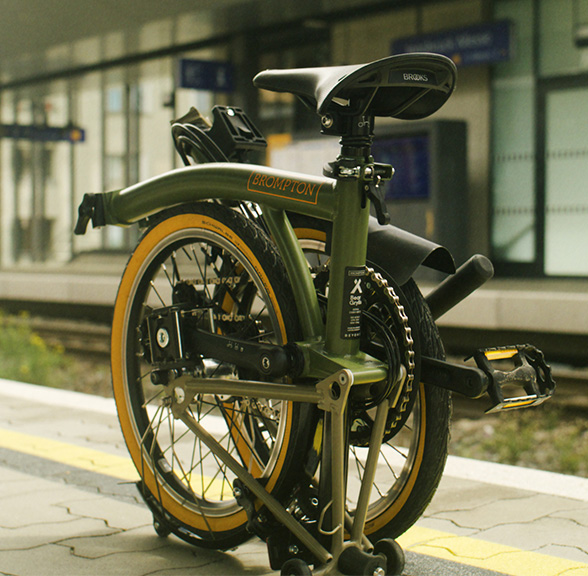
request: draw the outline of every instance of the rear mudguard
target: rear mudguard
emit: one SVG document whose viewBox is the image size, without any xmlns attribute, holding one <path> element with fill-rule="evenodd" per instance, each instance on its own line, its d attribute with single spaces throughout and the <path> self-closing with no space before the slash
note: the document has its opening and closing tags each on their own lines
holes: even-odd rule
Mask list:
<svg viewBox="0 0 588 576">
<path fill-rule="evenodd" d="M 323 227 L 327 235 L 327 245 L 336 203 L 336 183 L 333 179 L 297 174 L 254 165 L 223 163 L 211 163 L 174 170 L 124 189 L 100 194 L 87 194 L 79 208 L 79 216 L 75 234 L 84 234 L 90 220 L 94 226 L 114 225 L 126 226 L 178 204 L 215 198 L 232 201 L 250 201 L 285 210 L 291 215 L 292 224 L 296 228 L 296 219 L 300 217 L 304 219 L 312 218 L 312 228 Z M 376 265 L 384 269 L 402 286 L 421 264 L 449 274 L 455 273 L 455 266 L 452 256 L 446 248 L 390 225 L 380 226 L 375 218 L 370 218 L 368 246 L 369 258 Z M 259 182 L 267 182 L 263 187 Z"/>
</svg>

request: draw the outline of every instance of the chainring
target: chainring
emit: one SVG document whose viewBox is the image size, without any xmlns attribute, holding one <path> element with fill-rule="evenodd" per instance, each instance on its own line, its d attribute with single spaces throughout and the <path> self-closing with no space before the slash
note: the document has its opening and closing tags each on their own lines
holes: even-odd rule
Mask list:
<svg viewBox="0 0 588 576">
<path fill-rule="evenodd" d="M 357 446 L 369 446 L 373 421 L 370 409 L 385 399 L 391 398 L 395 399 L 388 413 L 383 441 L 387 442 L 402 428 L 410 413 L 418 388 L 415 384 L 420 380 L 420 353 L 418 324 L 400 287 L 390 278 L 386 278 L 380 273 L 369 267 L 366 270 L 366 277 L 364 293 L 364 320 L 362 327 L 361 350 L 389 364 L 389 374 L 394 375 L 398 374 L 399 366 L 390 365 L 391 359 L 403 365 L 406 371 L 406 376 L 387 388 L 378 383 L 374 388 L 382 388 L 383 394 L 372 399 L 371 403 L 360 407 L 352 406 L 352 422 L 350 443 Z M 369 317 L 377 318 L 379 322 L 370 324 Z"/>
<path fill-rule="evenodd" d="M 364 306 L 362 312 L 361 341 L 360 350 L 389 365 L 389 377 L 384 381 L 371 384 L 368 393 L 353 395 L 350 400 L 350 414 L 351 426 L 349 440 L 353 446 L 369 446 L 375 414 L 375 407 L 381 402 L 391 397 L 396 399 L 388 413 L 383 441 L 387 442 L 402 428 L 408 417 L 417 394 L 418 388 L 414 383 L 420 381 L 420 352 L 418 323 L 400 287 L 390 278 L 386 278 L 372 268 L 367 266 L 363 292 Z M 328 282 L 328 266 L 324 266 L 315 276 L 315 284 L 322 293 Z M 404 366 L 406 373 L 405 377 L 397 381 L 400 365 Z"/>
</svg>

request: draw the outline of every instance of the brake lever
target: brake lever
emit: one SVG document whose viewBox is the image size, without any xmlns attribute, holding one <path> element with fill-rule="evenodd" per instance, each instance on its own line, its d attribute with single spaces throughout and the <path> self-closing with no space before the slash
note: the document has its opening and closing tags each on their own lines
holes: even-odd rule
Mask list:
<svg viewBox="0 0 588 576">
<path fill-rule="evenodd" d="M 378 175 L 375 181 L 370 181 L 365 183 L 363 188 L 362 201 L 361 205 L 363 209 L 366 207 L 368 198 L 371 201 L 375 208 L 377 220 L 380 225 L 386 225 L 390 223 L 390 216 L 388 212 L 385 200 L 384 190 L 379 186 L 381 179 Z"/>
</svg>

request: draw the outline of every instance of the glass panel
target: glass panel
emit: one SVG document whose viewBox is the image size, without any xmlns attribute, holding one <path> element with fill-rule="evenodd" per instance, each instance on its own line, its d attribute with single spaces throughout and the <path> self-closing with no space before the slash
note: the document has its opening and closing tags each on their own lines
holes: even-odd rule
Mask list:
<svg viewBox="0 0 588 576">
<path fill-rule="evenodd" d="M 492 243 L 495 257 L 500 261 L 531 262 L 535 260 L 535 160 L 534 137 L 534 82 L 530 79 L 516 81 L 503 81 L 494 85 L 493 200 L 493 214 Z"/>
<path fill-rule="evenodd" d="M 143 180 L 163 173 L 173 168 L 174 153 L 170 127 L 170 122 L 173 118 L 173 67 L 172 58 L 143 63 L 140 68 L 139 109 L 139 180 Z M 180 115 L 188 111 L 178 110 Z"/>
<path fill-rule="evenodd" d="M 513 24 L 512 41 L 512 56 L 510 61 L 493 66 L 494 78 L 501 79 L 508 77 L 517 77 L 531 74 L 533 61 L 533 0 L 503 0 L 495 3 L 494 20 L 508 20 Z"/>
<path fill-rule="evenodd" d="M 75 207 L 81 202 L 84 193 L 119 189 L 164 172 L 173 168 L 173 148 L 169 124 L 174 115 L 173 108 L 173 70 L 172 59 L 160 59 L 124 69 L 120 68 L 86 76 L 77 80 L 74 89 L 75 111 L 75 123 L 85 129 L 86 141 L 74 147 L 75 175 Z M 106 226 L 100 233 L 94 232 L 74 239 L 76 253 L 98 249 L 115 250 L 132 248 L 138 232 L 134 227 L 126 229 Z"/>
<path fill-rule="evenodd" d="M 35 173 L 33 169 L 34 163 L 34 149 L 32 140 L 26 139 L 13 139 L 13 145 L 12 164 L 14 200 L 14 212 L 11 227 L 12 261 L 29 261 L 31 249 L 31 225 L 33 214 L 33 206 Z M 33 103 L 30 98 L 16 95 L 14 120 L 16 125 L 30 125 L 34 124 Z"/>
<path fill-rule="evenodd" d="M 15 141 L 7 138 L 1 138 L 0 143 L 1 156 L 0 160 L 2 169 L 0 170 L 1 180 L 1 208 L 0 212 L 2 241 L 2 265 L 13 263 L 13 231 L 15 219 L 16 201 L 15 185 L 16 179 L 14 162 L 15 158 Z M 1 114 L 1 120 L 3 124 L 15 124 L 15 93 L 3 93 L 1 101 L 2 105 Z"/>
<path fill-rule="evenodd" d="M 136 144 L 132 138 L 135 134 L 131 132 L 131 114 L 130 99 L 132 92 L 128 82 L 129 70 L 125 69 L 109 70 L 104 75 L 104 85 L 103 89 L 104 107 L 103 178 L 104 190 L 122 189 L 131 183 L 131 176 L 132 152 Z M 103 230 L 104 248 L 115 250 L 127 248 L 127 234 L 124 229 L 107 225 Z"/>
<path fill-rule="evenodd" d="M 503 0 L 495 4 L 494 19 L 509 19 L 513 24 L 513 58 L 494 67 L 492 91 L 493 151 L 492 179 L 493 215 L 491 237 L 494 257 L 497 261 L 532 262 L 536 259 L 535 246 L 535 139 L 534 135 L 535 87 L 533 76 L 533 54 L 532 50 L 533 20 L 533 0 Z"/>
<path fill-rule="evenodd" d="M 588 196 L 585 191 L 588 177 L 588 88 L 577 88 L 564 91 L 556 91 L 548 94 L 546 106 L 546 211 L 545 248 L 545 272 L 549 275 L 559 275 L 588 276 Z"/>
<path fill-rule="evenodd" d="M 562 75 L 584 71 L 588 69 L 588 48 L 578 48 L 575 44 L 575 36 L 577 28 L 580 24 L 586 9 L 586 0 L 541 0 L 540 5 L 540 75 L 545 76 Z"/>
<path fill-rule="evenodd" d="M 8 132 L 0 142 L 2 158 L 2 196 L 1 200 L 2 226 L 2 266 L 44 262 L 66 262 L 71 258 L 73 217 L 71 200 L 72 188 L 72 133 L 64 130 L 70 123 L 70 87 L 68 81 L 57 81 L 29 90 L 4 94 L 2 100 L 2 123 L 16 126 L 17 130 Z"/>
<path fill-rule="evenodd" d="M 70 144 L 58 130 L 67 126 L 69 115 L 68 84 L 64 81 L 49 84 L 25 94 L 12 94 L 12 114 L 6 107 L 3 111 L 3 119 L 6 123 L 17 125 L 20 131 L 8 134 L 3 145 L 3 154 L 7 159 L 7 171 L 2 202 L 3 212 L 4 239 L 3 264 L 55 261 L 67 261 L 71 254 L 71 212 L 68 208 L 71 194 Z"/>
<path fill-rule="evenodd" d="M 71 256 L 72 219 L 71 200 L 71 144 L 68 140 L 59 142 L 48 142 L 41 145 L 42 163 L 41 171 L 42 179 L 40 192 L 39 210 L 37 216 L 38 237 L 40 244 L 37 248 L 41 259 L 47 259 L 62 262 L 68 261 Z M 46 123 L 50 126 L 65 127 L 69 121 L 69 107 L 68 86 L 66 82 L 59 82 L 53 84 L 49 93 L 45 98 L 43 103 Z"/>
</svg>

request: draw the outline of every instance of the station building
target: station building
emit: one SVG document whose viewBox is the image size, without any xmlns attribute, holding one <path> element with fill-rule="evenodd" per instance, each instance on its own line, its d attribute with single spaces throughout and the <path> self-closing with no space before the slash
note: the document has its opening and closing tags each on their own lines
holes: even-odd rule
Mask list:
<svg viewBox="0 0 588 576">
<path fill-rule="evenodd" d="M 83 194 L 121 188 L 180 166 L 170 135 L 170 122 L 194 106 L 206 115 L 214 104 L 239 106 L 246 110 L 269 141 L 267 163 L 316 174 L 337 148 L 337 142 L 319 135 L 319 118 L 290 95 L 258 91 L 250 79 L 262 69 L 363 63 L 405 51 L 436 51 L 452 57 L 458 67 L 458 88 L 450 100 L 433 118 L 407 127 L 408 122 L 380 121 L 384 149 L 399 150 L 397 173 L 403 183 L 402 169 L 424 171 L 426 181 L 390 203 L 393 223 L 448 245 L 461 260 L 476 251 L 490 256 L 495 266 L 497 281 L 446 319 L 447 328 L 550 334 L 555 341 L 565 334 L 579 350 L 586 344 L 588 309 L 588 194 L 588 0 L 194 0 L 190 2 L 42 1 L 8 2 L 0 28 L 0 300 L 17 302 L 33 299 L 68 303 L 89 299 L 104 304 L 113 300 L 116 279 L 137 239 L 137 230 L 110 227 L 78 237 L 71 234 Z M 443 225 L 446 221 L 459 223 L 457 233 Z M 435 178 L 445 173 L 442 186 Z"/>
</svg>

